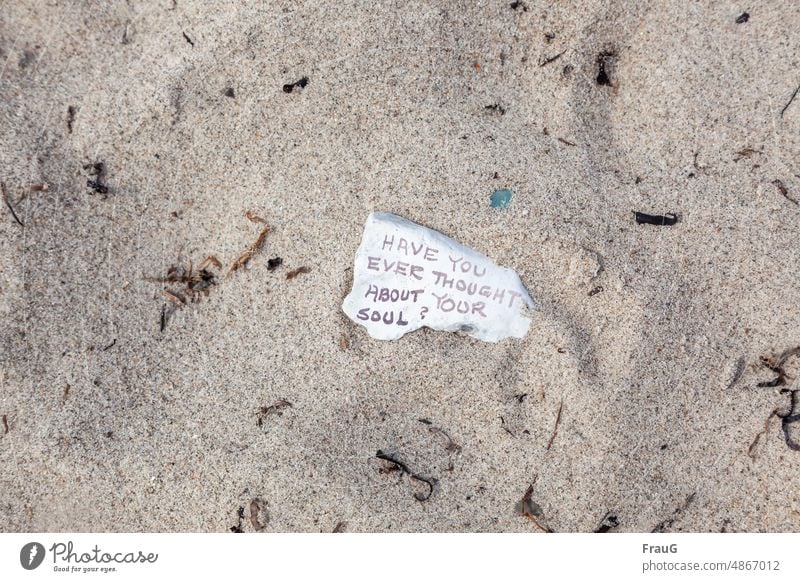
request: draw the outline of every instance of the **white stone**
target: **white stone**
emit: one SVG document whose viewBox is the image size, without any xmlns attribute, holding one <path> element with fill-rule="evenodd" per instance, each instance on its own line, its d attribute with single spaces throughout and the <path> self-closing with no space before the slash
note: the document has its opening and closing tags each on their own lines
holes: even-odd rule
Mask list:
<svg viewBox="0 0 800 582">
<path fill-rule="evenodd" d="M 355 322 L 364 326 L 374 339 L 392 340 L 425 326 L 433 329 L 453 332 L 460 331 L 480 340 L 495 342 L 508 337 L 523 338 L 531 323 L 526 314 L 528 309 L 536 309 L 536 305 L 513 270 L 498 266 L 487 257 L 435 231 L 390 213 L 374 212 L 367 219 L 361 244 L 355 257 L 353 288 L 343 302 L 343 311 Z"/>
</svg>

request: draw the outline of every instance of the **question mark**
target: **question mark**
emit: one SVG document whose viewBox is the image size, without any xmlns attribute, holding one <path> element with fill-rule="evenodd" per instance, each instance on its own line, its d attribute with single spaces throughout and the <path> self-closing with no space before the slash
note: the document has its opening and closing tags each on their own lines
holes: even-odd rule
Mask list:
<svg viewBox="0 0 800 582">
<path fill-rule="evenodd" d="M 421 318 L 423 321 L 428 310 L 428 307 L 424 306 L 426 307 L 422 307 L 421 314 Z"/>
</svg>

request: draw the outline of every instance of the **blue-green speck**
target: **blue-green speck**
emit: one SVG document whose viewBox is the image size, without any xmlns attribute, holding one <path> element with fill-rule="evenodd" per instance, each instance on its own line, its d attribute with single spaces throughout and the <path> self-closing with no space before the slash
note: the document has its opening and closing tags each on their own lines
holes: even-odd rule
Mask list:
<svg viewBox="0 0 800 582">
<path fill-rule="evenodd" d="M 500 189 L 495 191 L 494 191 L 490 198 L 490 204 L 492 208 L 504 208 L 508 207 L 511 202 L 512 197 L 513 193 L 511 189 Z"/>
</svg>

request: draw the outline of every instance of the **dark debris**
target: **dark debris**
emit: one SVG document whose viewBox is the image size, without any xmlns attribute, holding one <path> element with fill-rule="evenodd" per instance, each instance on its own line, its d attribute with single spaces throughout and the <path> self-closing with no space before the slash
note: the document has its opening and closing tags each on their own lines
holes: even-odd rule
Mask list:
<svg viewBox="0 0 800 582">
<path fill-rule="evenodd" d="M 233 526 L 229 528 L 231 532 L 236 533 L 244 533 L 243 526 L 242 528 L 245 515 L 244 514 L 245 510 L 243 506 L 239 506 L 237 513 L 238 519 L 238 524 Z"/>
<path fill-rule="evenodd" d="M 764 387 L 771 388 L 786 385 L 786 372 L 783 367 L 791 357 L 800 355 L 800 346 L 784 351 L 777 359 L 773 356 L 763 356 L 760 358 L 762 365 L 773 371 L 776 375 L 773 380 L 758 383 L 756 387 Z"/>
<path fill-rule="evenodd" d="M 659 523 L 650 533 L 664 533 L 668 531 L 679 517 L 684 513 L 694 500 L 696 496 L 696 491 L 687 497 L 683 504 L 674 511 L 671 517 Z"/>
<path fill-rule="evenodd" d="M 257 426 L 261 427 L 263 424 L 266 418 L 272 415 L 282 416 L 284 409 L 293 407 L 292 403 L 285 399 L 281 399 L 272 404 L 272 405 L 260 407 L 256 414 L 257 418 Z"/>
<path fill-rule="evenodd" d="M 634 211 L 636 224 L 647 224 L 661 226 L 670 226 L 675 225 L 678 221 L 678 216 L 674 213 L 668 213 L 664 215 L 652 215 Z"/>
<path fill-rule="evenodd" d="M 427 493 L 414 493 L 414 497 L 417 501 L 424 502 L 431 498 L 434 488 L 434 479 L 423 477 L 411 471 L 407 465 L 394 456 L 378 450 L 375 456 L 389 465 L 380 470 L 383 473 L 398 471 L 409 476 L 409 478 L 418 482 L 426 485 L 428 489 Z"/>
<path fill-rule="evenodd" d="M 77 112 L 76 106 L 69 105 L 67 109 L 67 129 L 69 134 L 73 133 L 73 128 L 75 119 Z"/>
<path fill-rule="evenodd" d="M 800 451 L 800 444 L 795 440 L 790 433 L 791 425 L 800 421 L 800 399 L 798 396 L 800 393 L 800 389 L 790 390 L 784 389 L 780 392 L 784 394 L 789 394 L 790 400 L 788 411 L 784 413 L 777 412 L 777 416 L 781 419 L 781 425 L 787 447 L 794 451 Z"/>
<path fill-rule="evenodd" d="M 498 103 L 494 103 L 494 104 L 487 105 L 483 108 L 494 113 L 498 113 L 500 116 L 505 115 L 506 111 L 506 110 L 503 106 Z"/>
<path fill-rule="evenodd" d="M 88 170 L 89 177 L 86 184 L 93 192 L 105 195 L 109 192 L 108 186 L 105 183 L 106 169 L 105 164 L 101 161 L 98 162 L 90 163 L 83 166 L 83 170 Z"/>
<path fill-rule="evenodd" d="M 608 512 L 602 519 L 600 525 L 592 533 L 607 533 L 612 530 L 617 528 L 620 524 L 618 517 L 612 512 Z"/>
<path fill-rule="evenodd" d="M 611 73 L 611 68 L 615 61 L 616 57 L 615 53 L 606 51 L 599 54 L 596 60 L 598 68 L 598 73 L 596 79 L 597 85 L 604 86 L 612 86 Z"/>
<path fill-rule="evenodd" d="M 604 290 L 602 286 L 597 286 L 593 288 L 588 292 L 588 296 L 593 296 L 603 291 Z"/>
<path fill-rule="evenodd" d="M 305 76 L 300 79 L 292 83 L 285 84 L 282 88 L 283 92 L 288 93 L 292 93 L 295 88 L 304 88 L 308 85 L 309 81 L 308 77 Z"/>
<path fill-rule="evenodd" d="M 180 309 L 187 303 L 187 299 L 192 302 L 197 302 L 203 297 L 208 295 L 210 291 L 217 283 L 217 277 L 210 267 L 221 268 L 221 263 L 215 256 L 209 255 L 201 264 L 199 269 L 195 271 L 191 262 L 185 267 L 181 264 L 174 265 L 169 267 L 165 276 L 161 277 L 145 277 L 147 281 L 170 284 L 171 288 L 166 286 L 162 290 L 162 296 L 171 303 L 170 309 L 163 303 L 160 316 L 160 331 L 164 333 L 169 318 L 176 310 Z"/>
<path fill-rule="evenodd" d="M 781 179 L 776 179 L 771 183 L 776 186 L 783 197 L 785 197 L 787 200 L 796 205 L 800 205 L 800 202 L 796 199 L 789 195 L 789 190 Z"/>
</svg>

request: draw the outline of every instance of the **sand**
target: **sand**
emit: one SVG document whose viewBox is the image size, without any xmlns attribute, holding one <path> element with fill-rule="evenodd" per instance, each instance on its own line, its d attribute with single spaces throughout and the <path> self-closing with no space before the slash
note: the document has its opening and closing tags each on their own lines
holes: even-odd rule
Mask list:
<svg viewBox="0 0 800 582">
<path fill-rule="evenodd" d="M 789 423 L 800 357 L 783 353 L 800 345 L 800 98 L 788 104 L 800 81 L 800 6 L 788 2 L 730 3 L 599 2 L 519 3 L 242 2 L 214 3 L 162 0 L 147 3 L 5 2 L 0 11 L 0 175 L 21 225 L 0 205 L 0 456 L 0 530 L 5 531 L 462 531 L 594 531 L 609 512 L 616 531 L 800 531 L 800 424 Z M 492 343 L 425 329 L 391 342 L 374 341 L 341 312 L 364 222 L 373 210 L 392 212 L 444 233 L 516 271 L 541 306 L 525 339 Z M 245 218 L 247 210 L 266 220 L 271 229 L 246 266 L 228 275 L 229 266 L 254 243 L 264 225 Z M 633 212 L 679 215 L 675 226 L 636 225 Z M 515 192 L 508 209 L 490 209 L 489 197 L 499 187 Z M 215 282 L 203 292 L 197 269 L 212 254 L 224 266 L 206 265 Z M 192 263 L 193 284 L 158 281 Z M 187 300 L 181 309 L 162 292 L 166 288 Z M 375 457 L 379 450 L 405 467 Z"/>
</svg>

